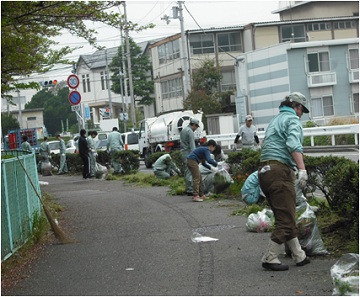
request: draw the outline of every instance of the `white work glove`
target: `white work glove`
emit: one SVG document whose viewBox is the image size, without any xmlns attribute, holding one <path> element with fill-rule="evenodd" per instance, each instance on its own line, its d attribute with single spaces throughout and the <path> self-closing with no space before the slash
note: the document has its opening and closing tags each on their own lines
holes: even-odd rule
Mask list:
<svg viewBox="0 0 360 297">
<path fill-rule="evenodd" d="M 225 162 L 224 161 L 220 161 L 219 163 L 218 161 L 218 165 L 223 166 Z"/>
<path fill-rule="evenodd" d="M 211 171 L 215 172 L 216 173 L 220 170 L 216 167 L 211 167 Z"/>
<path fill-rule="evenodd" d="M 96 152 L 92 154 L 94 155 L 93 156 L 96 158 L 98 154 Z"/>
<path fill-rule="evenodd" d="M 298 179 L 300 188 L 304 189 L 306 187 L 307 179 L 308 181 L 308 176 L 306 171 L 307 170 L 301 169 L 299 170 L 298 171 Z"/>
</svg>

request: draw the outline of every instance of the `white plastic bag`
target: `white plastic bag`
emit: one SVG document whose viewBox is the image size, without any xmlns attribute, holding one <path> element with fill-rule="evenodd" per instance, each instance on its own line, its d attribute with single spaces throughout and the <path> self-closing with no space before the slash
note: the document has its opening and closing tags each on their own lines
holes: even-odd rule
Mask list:
<svg viewBox="0 0 360 297">
<path fill-rule="evenodd" d="M 266 208 L 261 211 L 258 211 L 255 215 L 255 213 L 250 214 L 247 221 L 246 225 L 247 231 L 251 232 L 255 232 L 259 233 L 266 232 L 270 231 L 273 228 L 274 224 L 274 218 L 272 210 Z"/>
</svg>

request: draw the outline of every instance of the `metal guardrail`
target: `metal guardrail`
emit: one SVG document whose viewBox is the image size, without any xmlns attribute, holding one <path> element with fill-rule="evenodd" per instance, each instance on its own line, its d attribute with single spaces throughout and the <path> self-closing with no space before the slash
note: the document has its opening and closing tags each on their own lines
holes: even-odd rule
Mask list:
<svg viewBox="0 0 360 297">
<path fill-rule="evenodd" d="M 331 140 L 332 146 L 336 146 L 335 139 L 335 135 L 343 135 L 354 134 L 354 144 L 357 145 L 359 144 L 358 138 L 359 130 L 359 124 L 354 124 L 350 125 L 325 126 L 319 127 L 305 128 L 303 129 L 304 137 L 311 137 L 311 146 L 315 146 L 314 141 L 314 136 L 331 136 Z M 207 139 L 212 139 L 221 144 L 222 147 L 230 149 L 234 142 L 237 133 L 231 133 L 229 134 L 206 135 Z M 258 131 L 257 134 L 260 140 L 263 140 L 265 136 L 265 131 Z"/>
</svg>

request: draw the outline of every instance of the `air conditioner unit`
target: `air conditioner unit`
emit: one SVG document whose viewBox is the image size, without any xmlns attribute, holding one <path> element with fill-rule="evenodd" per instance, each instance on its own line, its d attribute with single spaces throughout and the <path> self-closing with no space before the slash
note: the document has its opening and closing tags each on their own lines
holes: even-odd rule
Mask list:
<svg viewBox="0 0 360 297">
<path fill-rule="evenodd" d="M 235 95 L 230 95 L 230 103 L 231 103 L 235 104 Z"/>
</svg>

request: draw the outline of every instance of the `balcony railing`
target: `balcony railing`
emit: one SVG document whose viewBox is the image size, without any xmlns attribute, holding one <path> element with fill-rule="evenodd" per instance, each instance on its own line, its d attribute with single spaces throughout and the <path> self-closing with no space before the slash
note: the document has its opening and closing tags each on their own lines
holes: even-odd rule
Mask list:
<svg viewBox="0 0 360 297">
<path fill-rule="evenodd" d="M 318 87 L 325 86 L 336 85 L 337 81 L 336 77 L 336 73 L 326 72 L 328 73 L 324 73 L 308 74 L 308 87 Z"/>
<path fill-rule="evenodd" d="M 349 75 L 349 82 L 352 83 L 359 83 L 359 69 L 352 69 L 354 70 L 350 70 Z"/>
</svg>

